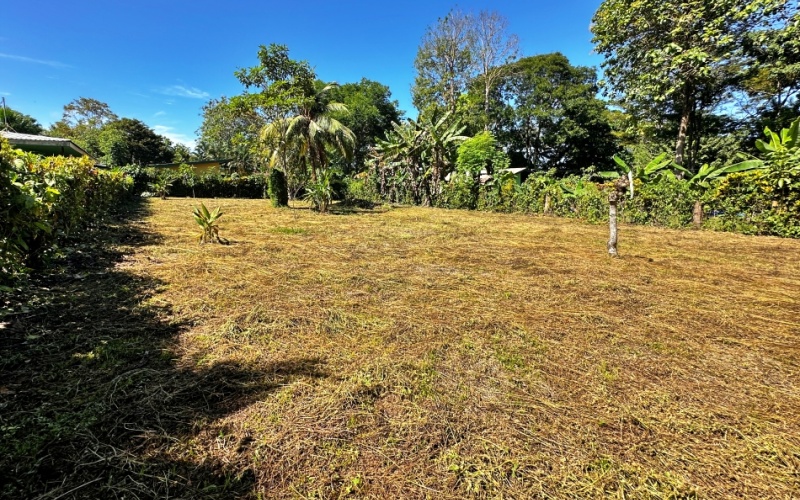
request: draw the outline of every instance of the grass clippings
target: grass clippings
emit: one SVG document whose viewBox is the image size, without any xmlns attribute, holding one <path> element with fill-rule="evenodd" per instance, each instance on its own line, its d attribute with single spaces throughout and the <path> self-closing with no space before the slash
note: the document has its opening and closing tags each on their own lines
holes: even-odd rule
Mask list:
<svg viewBox="0 0 800 500">
<path fill-rule="evenodd" d="M 319 215 L 305 208 L 273 209 L 263 200 L 217 200 L 227 215 L 218 224 L 229 245 L 197 245 L 191 212 L 198 199 L 149 200 L 132 218 L 108 227 L 106 249 L 65 263 L 64 273 L 42 278 L 27 312 L 4 324 L 0 370 L 0 493 L 11 498 L 258 498 L 793 498 L 800 488 L 800 241 L 623 225 L 620 234 L 620 260 L 606 256 L 607 228 L 556 218 L 417 208 L 385 208 Z"/>
</svg>

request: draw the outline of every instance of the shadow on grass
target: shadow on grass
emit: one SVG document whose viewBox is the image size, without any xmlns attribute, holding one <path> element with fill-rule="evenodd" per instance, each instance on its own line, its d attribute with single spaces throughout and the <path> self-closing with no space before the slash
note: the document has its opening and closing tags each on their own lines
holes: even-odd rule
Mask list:
<svg viewBox="0 0 800 500">
<path fill-rule="evenodd" d="M 54 272 L 33 278 L 18 313 L 0 324 L 0 497 L 7 498 L 234 498 L 252 495 L 254 474 L 243 465 L 218 463 L 212 459 L 196 461 L 169 453 L 172 445 L 202 432 L 204 424 L 245 407 L 298 376 L 325 377 L 316 358 L 282 361 L 255 368 L 222 363 L 201 369 L 179 366 L 172 353 L 178 334 L 189 325 L 171 322 L 169 306 L 149 301 L 164 283 L 126 271 L 125 261 L 135 246 L 158 244 L 158 236 L 146 231 L 147 206 L 139 201 L 69 250 Z"/>
</svg>

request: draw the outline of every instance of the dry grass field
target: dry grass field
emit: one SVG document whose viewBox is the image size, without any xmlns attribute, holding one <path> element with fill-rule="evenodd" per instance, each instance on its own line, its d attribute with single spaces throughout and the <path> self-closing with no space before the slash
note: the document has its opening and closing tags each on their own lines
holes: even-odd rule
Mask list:
<svg viewBox="0 0 800 500">
<path fill-rule="evenodd" d="M 800 480 L 800 241 L 630 226 L 621 227 L 619 260 L 606 255 L 607 228 L 569 220 L 521 215 L 390 207 L 317 214 L 303 207 L 275 210 L 265 200 L 204 200 L 209 208 L 221 205 L 220 235 L 230 243 L 199 245 L 191 211 L 200 199 L 148 200 L 138 212 L 108 228 L 104 250 L 76 251 L 66 262 L 68 273 L 43 279 L 27 313 L 4 325 L 0 368 L 1 494 L 50 498 L 798 498 Z"/>
</svg>

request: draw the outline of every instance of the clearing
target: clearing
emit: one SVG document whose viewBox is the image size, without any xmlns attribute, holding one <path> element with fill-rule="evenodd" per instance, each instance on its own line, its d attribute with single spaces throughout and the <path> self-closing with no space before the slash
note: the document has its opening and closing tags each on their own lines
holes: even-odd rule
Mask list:
<svg viewBox="0 0 800 500">
<path fill-rule="evenodd" d="M 230 245 L 199 245 L 191 208 L 202 200 L 148 200 L 67 258 L 65 272 L 41 279 L 25 313 L 3 327 L 0 345 L 0 496 L 55 498 L 230 498 L 234 497 L 377 498 L 553 497 L 686 498 L 790 498 L 800 490 L 800 241 L 729 234 L 621 226 L 619 260 L 606 256 L 607 227 L 556 218 L 416 208 L 379 208 L 320 215 L 303 208 L 275 210 L 264 200 L 204 200 L 209 209 L 222 204 L 220 234 Z"/>
</svg>

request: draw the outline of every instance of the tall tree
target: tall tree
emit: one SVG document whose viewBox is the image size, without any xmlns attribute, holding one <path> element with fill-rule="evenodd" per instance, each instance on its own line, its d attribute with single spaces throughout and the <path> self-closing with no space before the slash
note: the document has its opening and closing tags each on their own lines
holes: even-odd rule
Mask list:
<svg viewBox="0 0 800 500">
<path fill-rule="evenodd" d="M 48 130 L 46 135 L 68 138 L 72 140 L 95 158 L 100 158 L 105 154 L 100 145 L 100 132 L 103 127 L 119 119 L 117 115 L 111 110 L 108 104 L 92 98 L 80 97 L 65 105 L 63 109 L 62 119 L 52 124 Z"/>
<path fill-rule="evenodd" d="M 796 12 L 783 23 L 750 33 L 743 41 L 743 57 L 746 69 L 742 82 L 742 87 L 748 98 L 745 108 L 761 123 L 750 129 L 761 131 L 767 125 L 774 129 L 788 128 L 790 123 L 800 112 L 800 2 L 796 2 Z"/>
<path fill-rule="evenodd" d="M 218 99 L 213 99 L 204 105 L 202 111 L 203 121 L 198 131 L 198 140 L 197 155 L 205 159 L 228 159 L 237 170 L 251 170 L 256 166 L 258 149 L 257 144 L 259 132 L 266 122 L 265 118 L 259 114 L 255 108 L 248 103 L 248 99 L 238 98 L 230 99 L 224 96 Z"/>
<path fill-rule="evenodd" d="M 516 35 L 508 33 L 508 20 L 497 12 L 489 11 L 481 11 L 474 21 L 472 29 L 474 34 L 471 38 L 472 43 L 471 52 L 478 78 L 483 88 L 483 111 L 486 118 L 485 130 L 489 129 L 492 124 L 488 119 L 490 115 L 490 93 L 501 79 L 508 64 L 517 58 L 519 41 Z"/>
<path fill-rule="evenodd" d="M 442 106 L 455 113 L 459 96 L 464 93 L 472 76 L 473 58 L 470 49 L 473 42 L 474 32 L 472 28 L 472 18 L 457 8 L 452 10 L 444 17 L 439 19 L 436 25 L 428 28 L 420 46 L 414 63 L 417 73 L 412 90 L 412 99 L 416 109 L 423 110 L 432 106 Z"/>
<path fill-rule="evenodd" d="M 144 165 L 158 163 L 168 163 L 172 161 L 174 153 L 169 140 L 157 134 L 149 127 L 138 119 L 122 118 L 104 126 L 100 132 L 99 137 L 100 147 L 104 154 L 103 160 L 114 165 L 129 165 L 133 164 Z"/>
<path fill-rule="evenodd" d="M 555 53 L 524 58 L 507 66 L 505 75 L 493 97 L 502 102 L 492 108 L 498 110 L 498 137 L 517 163 L 521 156 L 530 167 L 537 169 L 557 169 L 563 173 L 576 173 L 592 165 L 605 167 L 618 149 L 608 119 L 605 103 L 596 98 L 597 88 L 594 68 L 572 66 L 564 55 Z"/>
<path fill-rule="evenodd" d="M 10 130 L 19 133 L 38 135 L 42 133 L 44 129 L 35 118 L 4 106 L 0 108 L 0 130 Z"/>
<path fill-rule="evenodd" d="M 732 74 L 736 69 L 731 63 L 743 37 L 758 27 L 766 28 L 775 22 L 776 16 L 784 15 L 788 0 L 678 0 L 666 2 L 659 0 L 605 0 L 593 17 L 592 30 L 597 51 L 605 57 L 603 64 L 611 95 L 617 100 L 630 103 L 656 114 L 671 108 L 680 116 L 675 147 L 676 164 L 690 166 L 687 162 L 687 136 L 692 133 L 691 120 L 694 114 L 717 103 L 732 82 Z"/>
</svg>

